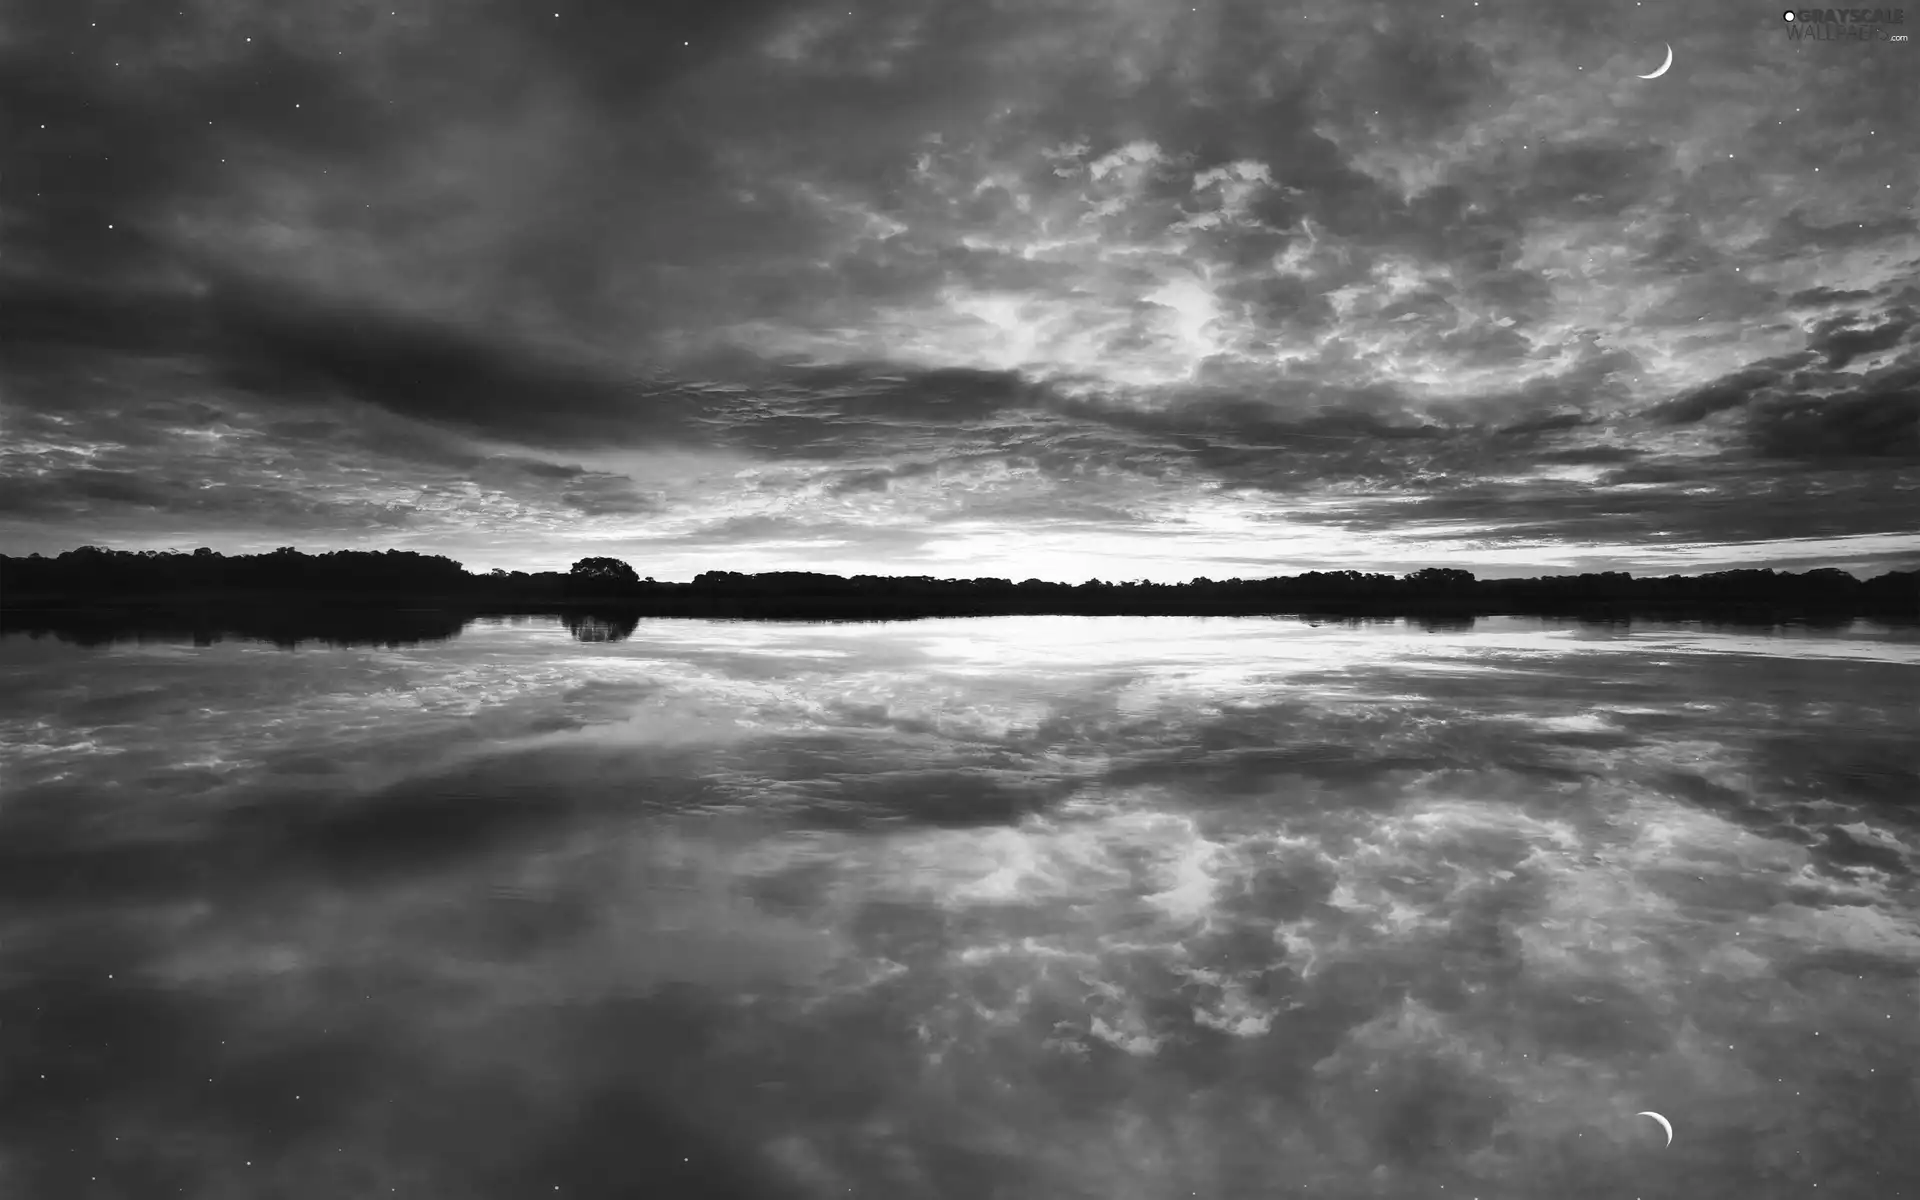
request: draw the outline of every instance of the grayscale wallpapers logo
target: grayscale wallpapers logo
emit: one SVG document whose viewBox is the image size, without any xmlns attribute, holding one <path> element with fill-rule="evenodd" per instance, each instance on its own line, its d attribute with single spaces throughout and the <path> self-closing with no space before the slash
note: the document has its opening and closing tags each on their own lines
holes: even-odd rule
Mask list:
<svg viewBox="0 0 1920 1200">
<path fill-rule="evenodd" d="M 1789 9 L 1782 13 L 1790 39 L 1797 41 L 1875 41 L 1908 42 L 1908 35 L 1904 32 L 1893 32 L 1884 27 L 1891 25 L 1904 25 L 1905 9 L 1870 9 Z"/>
</svg>

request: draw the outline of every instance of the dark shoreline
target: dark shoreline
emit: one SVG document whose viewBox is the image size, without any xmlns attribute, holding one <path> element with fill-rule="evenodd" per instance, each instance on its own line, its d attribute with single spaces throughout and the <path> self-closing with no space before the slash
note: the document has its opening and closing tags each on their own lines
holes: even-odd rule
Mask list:
<svg viewBox="0 0 1920 1200">
<path fill-rule="evenodd" d="M 1164 616 L 1263 617 L 1316 623 L 1414 620 L 1436 630 L 1469 628 L 1481 617 L 1530 617 L 1606 625 L 1684 621 L 1743 628 L 1788 626 L 1838 629 L 1861 617 L 1895 626 L 1920 626 L 1920 614 L 1758 603 L 1693 606 L 1580 603 L 1523 609 L 1465 599 L 1450 603 L 1326 601 L 1306 606 L 1207 610 L 1114 606 L 1101 611 L 962 611 L 958 609 L 883 613 L 801 597 L 703 605 L 583 598 L 488 604 L 461 597 L 268 597 L 252 596 L 124 598 L 110 601 L 47 597 L 0 606 L 0 634 L 22 634 L 90 645 L 132 640 L 190 640 L 206 646 L 227 638 L 267 641 L 288 648 L 308 641 L 345 646 L 404 646 L 456 638 L 474 621 L 492 618 L 559 618 L 579 641 L 622 641 L 646 618 L 849 623 L 926 620 L 966 616 Z"/>
<path fill-rule="evenodd" d="M 642 579 L 628 563 L 609 558 L 582 559 L 570 571 L 469 573 L 458 561 L 407 551 L 339 551 L 311 556 L 287 546 L 270 554 L 228 557 L 212 552 L 128 552 L 85 547 L 52 558 L 0 556 L 0 630 L 111 640 L 118 631 L 171 631 L 204 639 L 226 634 L 296 642 L 304 637 L 399 642 L 453 636 L 472 619 L 491 616 L 558 616 L 586 640 L 610 640 L 646 617 L 773 621 L 886 621 L 1019 615 L 1284 617 L 1457 623 L 1497 615 L 1606 622 L 1691 620 L 1747 625 L 1840 624 L 1857 617 L 1902 624 L 1920 621 L 1920 571 L 1890 571 L 1866 580 L 1832 568 L 1792 574 L 1763 569 L 1639 578 L 1623 572 L 1482 580 L 1458 568 L 1426 568 L 1401 577 L 1352 570 L 1255 579 L 1060 583 L 1038 580 L 708 571 L 685 583 Z"/>
</svg>

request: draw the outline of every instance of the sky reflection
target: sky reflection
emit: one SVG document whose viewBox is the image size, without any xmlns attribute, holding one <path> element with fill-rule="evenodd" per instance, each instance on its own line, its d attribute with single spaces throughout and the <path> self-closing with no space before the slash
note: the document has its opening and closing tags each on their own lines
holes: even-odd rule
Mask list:
<svg viewBox="0 0 1920 1200">
<path fill-rule="evenodd" d="M 479 623 L 455 641 L 397 651 L 0 642 L 7 793 L 0 807 L 0 1181 L 14 1195 L 975 1197 L 1527 1196 L 1899 1196 L 1914 1177 L 1906 1133 L 1920 1116 L 1920 760 L 1910 744 L 1920 642 L 1879 629 L 1770 635 L 1635 625 L 1629 634 L 1512 618 L 1454 631 L 1236 620 L 1027 618 L 857 626 L 644 622 L 627 642 L 580 644 L 557 623 Z"/>
</svg>

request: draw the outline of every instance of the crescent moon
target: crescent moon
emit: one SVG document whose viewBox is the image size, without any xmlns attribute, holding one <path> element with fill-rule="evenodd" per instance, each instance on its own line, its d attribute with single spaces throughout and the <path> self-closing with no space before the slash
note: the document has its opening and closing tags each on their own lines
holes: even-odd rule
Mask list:
<svg viewBox="0 0 1920 1200">
<path fill-rule="evenodd" d="M 1673 1129 L 1667 1118 L 1656 1112 L 1647 1111 L 1634 1114 L 1636 1115 L 1650 1117 L 1655 1120 L 1664 1128 L 1667 1138 L 1667 1146 L 1671 1145 L 1673 1137 Z"/>
<path fill-rule="evenodd" d="M 1670 44 L 1667 44 L 1666 55 L 1666 60 L 1658 69 L 1649 74 L 1637 76 L 1642 79 L 1654 79 L 1663 75 L 1671 66 L 1673 62 L 1673 54 Z"/>
</svg>

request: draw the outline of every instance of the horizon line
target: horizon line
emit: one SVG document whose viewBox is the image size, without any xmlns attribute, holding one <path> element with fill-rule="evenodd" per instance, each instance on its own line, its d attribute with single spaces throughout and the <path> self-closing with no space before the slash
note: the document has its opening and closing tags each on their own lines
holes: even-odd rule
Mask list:
<svg viewBox="0 0 1920 1200">
<path fill-rule="evenodd" d="M 772 575 L 800 575 L 845 579 L 914 579 L 955 582 L 1004 579 L 1015 586 L 1031 582 L 1068 587 L 1103 584 L 1186 588 L 1202 581 L 1214 584 L 1303 578 L 1312 575 L 1353 575 L 1402 581 L 1426 570 L 1464 571 L 1475 583 L 1582 577 L 1624 577 L 1632 579 L 1690 578 L 1747 573 L 1794 577 L 1823 572 L 1840 572 L 1862 583 L 1885 576 L 1920 572 L 1920 564 L 1884 567 L 1875 575 L 1860 573 L 1871 568 L 1813 567 L 1795 570 L 1763 566 L 1730 567 L 1686 573 L 1636 574 L 1629 570 L 1568 570 L 1534 574 L 1482 575 L 1457 567 L 1429 564 L 1402 572 L 1356 567 L 1316 567 L 1289 574 L 1215 576 L 1201 575 L 1174 581 L 1089 577 L 1078 582 L 1036 577 L 1016 580 L 1008 576 L 856 573 L 790 569 L 744 570 L 733 568 L 708 568 L 683 581 L 639 575 L 640 581 L 658 584 L 692 584 L 704 575 L 719 574 L 752 577 Z M 348 548 L 312 551 L 286 545 L 270 551 L 230 554 L 207 547 L 154 549 L 119 549 L 97 543 L 86 543 L 50 555 L 35 551 L 20 555 L 0 554 L 0 561 L 26 561 L 56 562 L 67 555 L 89 550 L 140 558 L 177 556 L 193 559 L 205 551 L 208 556 L 226 560 L 270 558 L 287 551 L 306 558 L 323 558 L 338 554 L 373 555 L 409 555 L 450 562 L 472 579 L 486 579 L 495 571 L 532 578 L 547 575 L 567 576 L 578 564 L 595 559 L 613 559 L 640 574 L 630 561 L 611 554 L 582 556 L 566 567 L 535 570 L 498 568 L 476 569 L 443 553 L 393 547 L 380 549 Z"/>
</svg>

